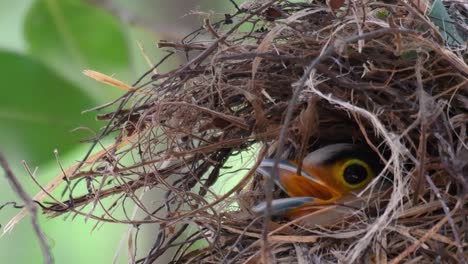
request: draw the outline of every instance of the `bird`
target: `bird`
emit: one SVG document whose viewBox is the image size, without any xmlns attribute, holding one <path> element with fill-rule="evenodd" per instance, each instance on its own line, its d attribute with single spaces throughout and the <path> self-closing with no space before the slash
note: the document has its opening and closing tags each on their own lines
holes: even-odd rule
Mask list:
<svg viewBox="0 0 468 264">
<path fill-rule="evenodd" d="M 364 145 L 348 143 L 336 143 L 318 149 L 306 155 L 302 163 L 302 168 L 298 171 L 298 163 L 290 160 L 279 160 L 277 176 L 274 178 L 275 184 L 286 193 L 288 197 L 275 199 L 272 200 L 271 211 L 273 216 L 283 216 L 293 219 L 298 218 L 320 209 L 327 205 L 335 205 L 339 203 L 344 203 L 355 200 L 351 204 L 356 206 L 356 194 L 363 190 L 380 172 L 382 167 L 379 156 L 368 147 Z M 268 178 L 273 178 L 275 159 L 264 159 L 257 168 L 257 172 Z M 267 207 L 265 200 L 252 208 L 252 211 L 258 214 L 264 213 Z M 329 217 L 325 217 L 316 223 L 326 222 Z M 332 217 L 340 217 L 341 214 L 334 213 Z"/>
</svg>

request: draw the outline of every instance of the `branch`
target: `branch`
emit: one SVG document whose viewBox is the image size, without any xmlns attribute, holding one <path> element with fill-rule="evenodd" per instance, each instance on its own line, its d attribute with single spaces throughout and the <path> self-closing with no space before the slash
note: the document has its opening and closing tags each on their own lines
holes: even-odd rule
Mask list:
<svg viewBox="0 0 468 264">
<path fill-rule="evenodd" d="M 5 158 L 0 151 L 0 165 L 3 169 L 5 171 L 5 175 L 9 182 L 12 188 L 24 202 L 27 210 L 30 214 L 33 228 L 39 240 L 44 259 L 44 263 L 51 264 L 54 262 L 52 257 L 44 235 L 39 225 L 37 218 L 37 208 L 34 202 L 31 198 L 25 191 L 10 168 Z"/>
</svg>

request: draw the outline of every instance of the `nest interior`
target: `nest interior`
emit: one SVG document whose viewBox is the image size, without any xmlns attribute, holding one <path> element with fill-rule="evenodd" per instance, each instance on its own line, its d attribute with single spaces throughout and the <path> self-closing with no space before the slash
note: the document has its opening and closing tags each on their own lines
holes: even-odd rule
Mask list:
<svg viewBox="0 0 468 264">
<path fill-rule="evenodd" d="M 155 74 L 150 70 L 122 97 L 98 111 L 107 111 L 97 117 L 108 122 L 94 142 L 95 155 L 90 151 L 68 176 L 68 200 L 49 206 L 46 211 L 54 216 L 66 213 L 82 214 L 100 221 L 131 224 L 138 230 L 143 225 L 157 225 L 154 243 L 149 251 L 135 253 L 137 263 L 159 263 L 171 253 L 170 261 L 178 263 L 255 263 L 271 261 L 281 263 L 346 262 L 395 263 L 406 261 L 433 263 L 436 258 L 446 263 L 466 260 L 467 228 L 466 207 L 468 156 L 466 124 L 468 117 L 468 72 L 466 46 L 450 47 L 435 25 L 416 4 L 403 1 L 347 2 L 342 10 L 332 10 L 326 4 L 271 1 L 242 8 L 217 23 L 205 18 L 203 27 L 177 43 L 161 42 L 160 47 L 171 51 L 155 68 L 176 55 L 185 58 L 186 62 L 175 70 Z M 391 179 L 392 186 L 386 197 L 356 209 L 353 217 L 332 224 L 309 227 L 287 219 L 265 219 L 248 210 L 265 197 L 265 179 L 254 172 L 259 160 L 274 155 L 300 161 L 306 153 L 321 146 L 337 142 L 351 142 L 367 144 L 379 153 L 386 167 L 379 177 Z M 224 179 L 235 179 L 234 187 L 221 194 L 212 186 Z M 236 156 L 242 165 L 227 174 L 227 160 Z M 98 149 L 103 138 L 114 138 L 114 144 L 102 150 Z M 466 13 L 459 3 L 453 2 L 451 7 Z M 128 210 L 135 206 L 140 213 L 132 216 Z M 138 243 L 136 230 L 130 242 Z M 87 186 L 81 194 L 77 186 Z M 282 195 L 276 189 L 272 196 Z"/>
</svg>

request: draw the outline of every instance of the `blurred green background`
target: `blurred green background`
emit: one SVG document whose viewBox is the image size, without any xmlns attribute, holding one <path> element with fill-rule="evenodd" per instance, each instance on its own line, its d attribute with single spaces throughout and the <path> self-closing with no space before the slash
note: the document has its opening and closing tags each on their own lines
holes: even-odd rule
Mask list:
<svg viewBox="0 0 468 264">
<path fill-rule="evenodd" d="M 88 145 L 78 143 L 80 139 L 93 137 L 91 130 L 72 130 L 79 127 L 87 127 L 97 133 L 103 124 L 94 120 L 95 112 L 81 114 L 82 110 L 106 103 L 118 97 L 123 92 L 89 79 L 81 74 L 83 69 L 91 69 L 113 76 L 122 81 L 130 84 L 149 68 L 136 42 L 140 41 L 152 61 L 156 62 L 166 54 L 156 48 L 156 42 L 161 39 L 168 40 L 178 40 L 201 24 L 203 17 L 191 14 L 191 11 L 220 12 L 219 17 L 224 13 L 234 13 L 235 9 L 228 0 L 103 0 L 0 0 L 0 74 L 1 78 L 0 109 L 0 151 L 4 153 L 17 176 L 31 195 L 39 191 L 23 168 L 20 161 L 25 160 L 32 169 L 39 167 L 36 176 L 43 185 L 58 174 L 53 151 L 58 148 L 64 168 L 82 157 Z M 62 217 L 47 219 L 41 216 L 40 223 L 46 235 L 56 263 L 111 263 L 127 227 L 123 225 L 105 224 L 93 231 L 94 223 L 80 218 Z M 0 263 L 42 263 L 42 257 L 37 239 L 32 230 L 28 216 L 20 222 L 13 231 L 0 238 Z M 0 172 L 0 205 L 10 201 L 20 201 L 12 191 L 2 172 Z M 0 223 L 3 227 L 19 210 L 8 205 L 0 211 Z M 159 70 L 164 71 L 183 62 L 174 60 Z M 116 263 L 126 263 L 126 251 L 124 254 Z"/>
</svg>

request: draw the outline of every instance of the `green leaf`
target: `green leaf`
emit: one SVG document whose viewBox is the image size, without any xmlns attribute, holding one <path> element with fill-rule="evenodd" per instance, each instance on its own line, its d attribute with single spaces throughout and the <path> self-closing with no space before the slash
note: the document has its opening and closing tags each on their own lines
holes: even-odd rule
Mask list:
<svg viewBox="0 0 468 264">
<path fill-rule="evenodd" d="M 431 9 L 429 16 L 432 22 L 440 28 L 440 32 L 439 32 L 446 42 L 450 45 L 463 45 L 464 40 L 460 35 L 455 26 L 453 22 L 454 20 L 451 18 L 441 0 L 435 0 Z"/>
<path fill-rule="evenodd" d="M 38 0 L 30 9 L 25 22 L 25 34 L 30 53 L 52 67 L 57 72 L 77 84 L 95 98 L 107 100 L 115 97 L 119 92 L 113 88 L 104 89 L 94 82 L 81 75 L 82 69 L 92 69 L 115 77 L 125 82 L 127 81 L 125 73 L 129 71 L 129 53 L 127 41 L 121 24 L 111 15 L 77 0 Z"/>
<path fill-rule="evenodd" d="M 78 144 L 80 139 L 92 136 L 89 131 L 83 131 L 71 132 L 71 130 L 80 127 L 87 127 L 96 129 L 98 124 L 92 114 L 82 115 L 81 111 L 96 105 L 93 101 L 79 88 L 68 82 L 40 63 L 28 57 L 13 53 L 0 51 L 0 72 L 2 72 L 2 96 L 0 96 L 0 141 L 1 151 L 14 160 L 25 159 L 34 162 L 32 166 L 53 158 L 53 149 L 58 148 L 62 153 L 69 150 Z"/>
<path fill-rule="evenodd" d="M 25 51 L 25 44 L 24 37 L 22 33 L 23 22 L 28 8 L 32 5 L 33 0 L 19 0 L 15 1 L 0 1 L 0 49 L 7 49 L 12 51 L 23 52 Z"/>
<path fill-rule="evenodd" d="M 387 9 L 382 8 L 378 10 L 377 14 L 377 18 L 381 19 L 382 20 L 386 20 L 390 13 L 389 12 Z"/>
</svg>

